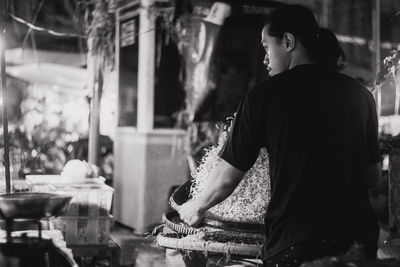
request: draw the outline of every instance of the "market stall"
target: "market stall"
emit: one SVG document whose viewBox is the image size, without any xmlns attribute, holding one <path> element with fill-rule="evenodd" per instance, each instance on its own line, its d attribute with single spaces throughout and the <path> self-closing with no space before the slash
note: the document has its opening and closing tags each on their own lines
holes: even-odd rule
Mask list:
<svg viewBox="0 0 400 267">
<path fill-rule="evenodd" d="M 111 226 L 114 218 L 110 215 L 113 192 L 115 191 L 104 183 L 105 179 L 96 174 L 96 168 L 83 161 L 73 160 L 67 163 L 61 175 L 27 175 L 25 179 L 14 180 L 12 188 L 13 193 L 0 195 L 0 209 L 3 215 L 4 222 L 2 226 L 9 237 L 6 242 L 14 243 L 18 242 L 39 245 L 44 237 L 51 240 L 55 238 L 57 245 L 62 244 L 61 248 L 66 251 L 72 263 L 76 259 L 79 264 L 84 263 L 86 257 L 106 258 L 112 266 L 118 266 L 119 248 L 109 236 Z M 27 231 L 28 237 L 37 241 L 24 240 L 25 232 L 15 232 L 15 230 Z M 15 193 L 16 189 L 28 192 Z M 19 255 L 17 251 L 14 255 Z M 51 238 L 45 237 L 49 235 Z"/>
<path fill-rule="evenodd" d="M 71 251 L 67 249 L 64 242 L 60 231 L 52 231 L 42 232 L 41 219 L 45 219 L 60 214 L 65 207 L 67 207 L 71 198 L 70 196 L 40 193 L 11 193 L 10 161 L 9 154 L 8 121 L 7 108 L 7 104 L 2 104 L 2 110 L 3 146 L 4 147 L 3 156 L 5 178 L 3 182 L 5 183 L 6 193 L 0 196 L 0 211 L 4 230 L 0 230 L 0 262 L 2 266 L 58 266 L 73 267 L 77 266 L 73 259 Z M 7 103 L 5 60 L 5 46 L 0 45 L 1 91 L 2 103 Z M 30 221 L 37 225 L 37 230 L 33 231 L 14 232 L 14 226 L 17 221 Z M 2 15 L 0 39 L 5 40 L 5 22 L 7 6 L 4 1 L 2 8 Z"/>
<path fill-rule="evenodd" d="M 105 178 L 99 177 L 98 168 L 83 161 L 73 160 L 66 163 L 64 158 L 61 168 L 64 173 L 57 175 L 24 175 L 28 173 L 43 174 L 39 169 L 30 168 L 25 174 L 27 160 L 37 158 L 40 167 L 40 153 L 48 144 L 39 144 L 37 149 L 30 146 L 24 147 L 24 142 L 34 143 L 32 135 L 24 137 L 24 133 L 12 130 L 12 134 L 14 138 L 10 139 L 8 115 L 7 111 L 8 105 L 6 79 L 6 73 L 12 76 L 31 83 L 51 86 L 54 91 L 58 91 L 62 94 L 66 88 L 79 96 L 86 96 L 85 88 L 87 73 L 83 69 L 45 63 L 10 67 L 6 72 L 4 52 L 5 46 L 1 45 L 1 63 L 2 119 L 3 139 L 1 143 L 2 167 L 4 175 L 1 181 L 5 194 L 0 195 L 1 228 L 0 233 L 0 266 L 37 266 L 74 267 L 85 262 L 80 259 L 89 256 L 110 257 L 110 262 L 117 265 L 119 247 L 108 238 L 113 219 L 110 213 L 113 193 L 113 189 L 105 184 Z M 5 30 L 2 29 L 1 39 L 5 41 Z M 41 137 L 47 134 L 52 135 L 46 131 L 41 131 Z M 48 125 L 49 121 L 43 118 L 42 122 Z M 28 130 L 38 129 L 35 126 Z M 8 9 L 4 6 L 4 13 Z M 3 20 L 1 26 L 5 27 Z M 51 153 L 46 156 L 52 157 Z"/>
</svg>

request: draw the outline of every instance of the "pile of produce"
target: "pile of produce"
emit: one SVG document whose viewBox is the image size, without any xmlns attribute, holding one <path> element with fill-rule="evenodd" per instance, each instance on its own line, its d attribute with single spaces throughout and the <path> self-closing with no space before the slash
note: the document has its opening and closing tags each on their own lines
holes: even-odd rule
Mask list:
<svg viewBox="0 0 400 267">
<path fill-rule="evenodd" d="M 95 178 L 99 176 L 98 173 L 98 167 L 83 160 L 74 159 L 67 162 L 63 169 L 62 173 L 61 174 L 62 177 L 71 180 L 80 180 L 86 178 Z"/>
<path fill-rule="evenodd" d="M 243 178 L 233 193 L 229 197 L 219 204 L 211 208 L 206 215 L 209 218 L 232 222 L 251 223 L 256 223 L 263 224 L 264 217 L 270 198 L 270 186 L 268 154 L 265 148 L 262 148 L 256 161 L 252 168 L 245 173 Z M 216 146 L 213 146 L 207 150 L 198 167 L 195 173 L 192 173 L 193 181 L 190 192 L 191 197 L 195 199 L 198 195 L 206 186 L 210 174 L 220 160 L 218 154 L 221 150 L 226 140 L 231 127 L 228 127 L 222 134 Z"/>
</svg>

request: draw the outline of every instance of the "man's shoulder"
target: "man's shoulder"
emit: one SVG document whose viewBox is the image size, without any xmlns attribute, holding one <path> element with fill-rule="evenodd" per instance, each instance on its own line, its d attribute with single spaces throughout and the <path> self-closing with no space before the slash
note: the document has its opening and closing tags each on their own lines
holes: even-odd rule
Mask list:
<svg viewBox="0 0 400 267">
<path fill-rule="evenodd" d="M 279 89 L 280 88 L 282 88 L 283 83 L 288 80 L 284 77 L 283 76 L 279 74 L 272 77 L 270 77 L 264 80 L 259 83 L 254 87 L 248 91 L 248 95 L 254 96 L 255 97 L 259 97 L 263 95 L 267 95 L 269 93 Z"/>
<path fill-rule="evenodd" d="M 371 92 L 365 85 L 353 78 L 345 74 L 340 72 L 336 72 L 336 78 L 340 83 L 341 81 L 342 86 L 348 90 L 352 90 L 354 92 L 359 95 L 362 95 L 368 98 L 374 97 L 373 96 Z"/>
</svg>

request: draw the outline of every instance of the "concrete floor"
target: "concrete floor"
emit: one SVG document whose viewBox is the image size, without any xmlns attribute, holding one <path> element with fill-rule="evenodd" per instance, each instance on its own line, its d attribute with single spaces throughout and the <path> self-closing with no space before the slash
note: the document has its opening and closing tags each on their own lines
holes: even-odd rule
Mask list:
<svg viewBox="0 0 400 267">
<path fill-rule="evenodd" d="M 110 237 L 119 245 L 120 249 L 120 262 L 119 260 L 121 266 L 150 267 L 162 267 L 166 266 L 165 257 L 165 249 L 160 247 L 155 244 L 155 237 L 150 234 L 146 235 L 136 235 L 132 230 L 122 226 L 118 224 L 114 224 L 112 228 L 110 233 Z"/>
<path fill-rule="evenodd" d="M 119 246 L 119 254 L 112 260 L 118 262 L 120 267 L 162 267 L 166 266 L 165 255 L 165 249 L 158 247 L 155 243 L 155 237 L 151 235 L 142 235 L 144 236 L 137 235 L 131 230 L 118 224 L 114 224 L 110 230 L 110 238 Z M 80 267 L 115 267 L 111 264 L 111 260 L 108 255 L 100 255 L 95 257 L 82 257 L 74 258 Z"/>
</svg>

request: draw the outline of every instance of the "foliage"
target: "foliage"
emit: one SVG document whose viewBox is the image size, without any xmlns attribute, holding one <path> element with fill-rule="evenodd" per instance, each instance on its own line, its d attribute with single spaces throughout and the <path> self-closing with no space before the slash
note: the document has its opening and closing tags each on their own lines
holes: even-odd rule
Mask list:
<svg viewBox="0 0 400 267">
<path fill-rule="evenodd" d="M 27 174 L 33 174 L 31 173 L 39 174 L 43 173 L 50 174 L 55 174 L 60 173 L 67 160 L 68 156 L 67 146 L 63 138 L 66 133 L 61 128 L 53 129 L 44 137 L 41 132 L 43 130 L 41 125 L 35 129 L 34 135 L 30 136 L 20 128 L 17 128 L 9 134 L 10 142 L 10 164 L 15 172 L 15 178 L 21 177 Z"/>
<path fill-rule="evenodd" d="M 391 55 L 385 58 L 383 62 L 384 62 L 384 66 L 385 66 L 388 73 L 388 74 L 392 75 L 396 75 L 400 65 L 400 50 L 393 50 Z"/>
<path fill-rule="evenodd" d="M 95 55 L 99 56 L 104 62 L 104 67 L 111 67 L 114 65 L 115 55 L 115 17 L 113 7 L 113 1 L 101 0 L 63 0 L 62 7 L 57 6 L 57 1 L 52 4 L 59 14 L 52 19 L 61 23 L 66 27 L 73 27 L 75 32 L 86 41 L 91 39 L 92 41 L 91 48 L 86 47 L 86 44 L 82 44 L 86 51 L 88 50 Z"/>
<path fill-rule="evenodd" d="M 32 90 L 30 95 L 25 98 L 21 104 L 22 119 L 15 124 L 11 125 L 12 130 L 9 135 L 10 145 L 10 164 L 13 171 L 12 178 L 22 177 L 26 174 L 60 174 L 68 160 L 76 158 L 87 160 L 87 155 L 88 139 L 83 136 L 87 136 L 87 118 L 88 106 L 84 109 L 85 104 L 83 99 L 78 99 L 74 97 L 70 99 L 64 96 L 57 100 L 51 90 L 46 93 L 42 86 L 39 91 Z M 100 141 L 100 153 L 99 160 L 100 174 L 108 180 L 112 179 L 113 165 L 112 143 L 111 139 L 105 136 L 101 136 Z M 0 147 L 2 147 L 3 138 L 0 139 Z"/>
<path fill-rule="evenodd" d="M 86 33 L 88 37 L 88 40 L 92 40 L 91 47 L 88 48 L 92 50 L 90 52 L 104 60 L 104 66 L 112 67 L 114 65 L 115 55 L 115 20 L 114 13 L 109 11 L 109 1 L 105 0 L 96 0 L 91 6 L 87 6 L 85 11 L 87 20 Z"/>
<path fill-rule="evenodd" d="M 14 164 L 20 165 L 20 175 L 31 173 L 38 173 L 55 174 L 60 173 L 64 165 L 71 156 L 69 148 L 69 144 L 77 141 L 80 135 L 84 134 L 81 129 L 86 125 L 81 126 L 81 122 L 85 120 L 85 116 L 81 113 L 81 118 L 76 120 L 72 117 L 68 107 L 72 101 L 65 97 L 61 97 L 49 90 L 45 90 L 43 86 L 38 88 L 34 87 L 26 90 L 30 92 L 21 103 L 20 108 L 22 115 L 21 119 L 16 125 L 9 135 L 11 157 L 13 157 L 13 151 L 21 151 L 21 154 L 27 156 L 24 158 L 20 158 L 21 162 L 19 164 L 15 159 Z M 82 110 L 77 110 L 76 107 L 83 103 L 74 98 L 74 103 L 76 102 L 75 111 L 82 112 Z"/>
</svg>

